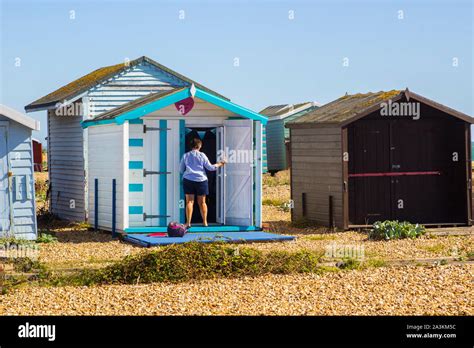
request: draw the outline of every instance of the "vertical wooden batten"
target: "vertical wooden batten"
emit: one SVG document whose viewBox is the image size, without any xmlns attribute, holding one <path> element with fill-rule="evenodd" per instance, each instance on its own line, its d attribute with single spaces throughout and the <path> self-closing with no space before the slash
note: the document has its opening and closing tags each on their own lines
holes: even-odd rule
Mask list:
<svg viewBox="0 0 474 348">
<path fill-rule="evenodd" d="M 341 138 L 341 146 L 342 150 L 341 153 L 342 183 L 341 181 L 342 189 L 342 195 L 343 219 L 342 224 L 344 229 L 348 229 L 349 223 L 349 177 L 348 172 L 349 162 L 351 159 L 347 157 L 348 160 L 345 160 L 345 156 L 348 156 L 349 152 L 348 151 L 348 132 L 347 127 L 342 129 Z"/>
</svg>

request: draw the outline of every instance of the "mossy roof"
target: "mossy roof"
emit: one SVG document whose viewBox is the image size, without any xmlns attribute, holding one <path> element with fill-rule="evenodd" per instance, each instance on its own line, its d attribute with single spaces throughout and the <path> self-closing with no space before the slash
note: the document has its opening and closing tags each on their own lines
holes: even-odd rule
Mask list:
<svg viewBox="0 0 474 348">
<path fill-rule="evenodd" d="M 58 103 L 72 98 L 86 91 L 100 83 L 109 79 L 127 69 L 143 62 L 147 62 L 164 71 L 190 84 L 195 84 L 195 86 L 210 93 L 218 96 L 227 100 L 229 99 L 186 77 L 172 70 L 145 56 L 143 56 L 129 62 L 129 64 L 122 63 L 100 68 L 67 84 L 39 99 L 29 104 L 25 108 L 26 111 L 33 111 L 37 109 L 41 109 L 54 106 Z"/>
<path fill-rule="evenodd" d="M 370 109 L 376 105 L 400 95 L 404 91 L 398 90 L 393 90 L 389 91 L 385 91 L 366 93 L 364 94 L 360 93 L 352 95 L 346 95 L 339 98 L 314 110 L 307 114 L 287 123 L 290 127 L 292 124 L 313 123 L 342 123 Z"/>
</svg>

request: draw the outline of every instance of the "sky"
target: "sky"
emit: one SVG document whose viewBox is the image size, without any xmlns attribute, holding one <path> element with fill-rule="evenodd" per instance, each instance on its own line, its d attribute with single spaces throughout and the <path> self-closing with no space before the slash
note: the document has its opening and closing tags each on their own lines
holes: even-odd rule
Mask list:
<svg viewBox="0 0 474 348">
<path fill-rule="evenodd" d="M 27 104 L 100 67 L 119 63 L 145 55 L 174 70 L 226 96 L 236 103 L 257 111 L 271 104 L 296 103 L 306 101 L 329 102 L 345 94 L 408 88 L 414 92 L 473 116 L 474 5 L 472 0 L 421 0 L 399 1 L 392 0 L 262 1 L 206 1 L 84 0 L 80 1 L 0 0 L 0 103 L 22 111 Z M 42 130 L 34 136 L 44 142 L 46 135 L 46 110 L 28 114 L 42 122 Z"/>
</svg>

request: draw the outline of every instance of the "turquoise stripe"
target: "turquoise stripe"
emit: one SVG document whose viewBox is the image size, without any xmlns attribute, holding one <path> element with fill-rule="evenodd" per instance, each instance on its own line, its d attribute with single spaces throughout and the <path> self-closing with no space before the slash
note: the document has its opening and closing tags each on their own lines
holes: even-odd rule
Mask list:
<svg viewBox="0 0 474 348">
<path fill-rule="evenodd" d="M 179 122 L 180 152 L 180 161 L 183 156 L 185 151 L 185 139 L 186 133 L 185 120 L 180 120 Z M 182 177 L 180 174 L 180 200 L 182 200 L 182 202 L 185 202 L 185 194 L 184 196 L 184 191 L 182 183 Z M 185 223 L 185 203 L 184 204 L 183 208 L 180 209 L 180 222 Z"/>
<path fill-rule="evenodd" d="M 132 139 L 129 139 L 129 146 L 132 147 L 143 147 L 143 139 L 134 138 L 130 138 Z"/>
<path fill-rule="evenodd" d="M 129 192 L 143 192 L 143 184 L 129 184 Z"/>
<path fill-rule="evenodd" d="M 115 119 L 109 119 L 105 120 L 101 120 L 97 121 L 87 120 L 81 122 L 81 127 L 84 129 L 90 126 L 101 125 L 110 124 L 115 123 Z"/>
<path fill-rule="evenodd" d="M 133 120 L 129 120 L 129 124 L 142 124 L 145 122 L 141 119 L 131 119 Z"/>
<path fill-rule="evenodd" d="M 259 114 L 248 109 L 223 99 L 197 88 L 195 96 L 225 109 L 250 119 L 257 121 L 260 121 L 264 126 L 267 122 L 267 117 Z"/>
<path fill-rule="evenodd" d="M 163 174 L 159 176 L 159 213 L 162 217 L 159 218 L 159 226 L 167 226 L 167 217 L 166 219 L 167 211 L 167 174 Z M 159 169 L 162 173 L 167 171 L 167 120 L 160 120 L 159 125 L 161 129 L 159 132 L 159 141 L 160 145 L 159 152 Z"/>
<path fill-rule="evenodd" d="M 167 96 L 150 103 L 131 110 L 115 118 L 116 124 L 123 124 L 125 121 L 134 119 L 139 118 L 157 110 L 161 109 L 167 106 L 187 98 L 190 96 L 189 87 L 178 92 L 174 92 Z"/>
<path fill-rule="evenodd" d="M 143 206 L 129 206 L 129 214 L 143 214 Z"/>
<path fill-rule="evenodd" d="M 143 169 L 143 162 L 141 161 L 129 161 L 129 169 Z"/>
<path fill-rule="evenodd" d="M 206 227 L 202 226 L 193 226 L 188 232 L 198 232 L 196 233 L 203 232 L 231 232 L 254 231 L 260 231 L 262 228 L 255 226 L 248 226 L 218 225 L 210 226 Z M 155 227 L 130 227 L 125 229 L 125 233 L 140 233 L 161 232 L 167 232 L 167 226 L 157 226 Z"/>
</svg>

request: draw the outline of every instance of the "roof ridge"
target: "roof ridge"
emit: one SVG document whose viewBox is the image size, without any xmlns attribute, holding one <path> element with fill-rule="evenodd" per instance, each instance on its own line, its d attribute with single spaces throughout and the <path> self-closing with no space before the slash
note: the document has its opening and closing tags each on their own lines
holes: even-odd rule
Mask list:
<svg viewBox="0 0 474 348">
<path fill-rule="evenodd" d="M 325 104 L 320 107 L 297 119 L 290 122 L 291 123 L 299 123 L 312 122 L 312 118 L 319 116 L 319 122 L 323 123 L 329 120 L 337 123 L 341 122 L 340 118 L 344 120 L 349 119 L 368 110 L 378 103 L 379 103 L 385 100 L 392 99 L 405 91 L 393 89 L 392 90 L 386 91 L 373 92 L 349 94 L 344 95 L 330 102 Z M 339 108 L 339 110 L 331 111 L 332 108 Z"/>
</svg>

